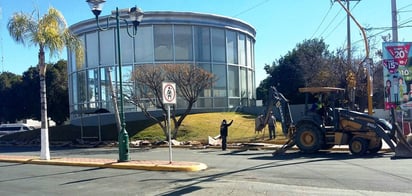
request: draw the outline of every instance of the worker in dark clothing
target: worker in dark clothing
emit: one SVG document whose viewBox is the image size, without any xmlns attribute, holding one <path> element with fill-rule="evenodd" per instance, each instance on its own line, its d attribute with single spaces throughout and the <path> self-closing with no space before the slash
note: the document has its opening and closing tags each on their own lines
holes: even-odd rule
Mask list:
<svg viewBox="0 0 412 196">
<path fill-rule="evenodd" d="M 275 133 L 276 127 L 276 120 L 275 115 L 274 117 L 272 110 L 270 113 L 269 121 L 268 119 L 269 133 L 269 139 L 271 140 L 276 138 L 276 131 Z"/>
<path fill-rule="evenodd" d="M 232 124 L 233 120 L 228 124 L 227 124 L 226 120 L 223 120 L 221 124 L 220 130 L 220 134 L 222 141 L 222 150 L 226 150 L 227 146 L 227 141 L 228 131 L 228 127 Z"/>
</svg>

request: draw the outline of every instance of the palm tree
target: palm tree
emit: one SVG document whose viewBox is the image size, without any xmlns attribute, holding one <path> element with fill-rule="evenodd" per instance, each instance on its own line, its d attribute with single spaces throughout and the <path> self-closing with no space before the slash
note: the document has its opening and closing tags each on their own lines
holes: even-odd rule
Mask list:
<svg viewBox="0 0 412 196">
<path fill-rule="evenodd" d="M 51 57 L 52 56 L 61 53 L 66 46 L 70 51 L 74 51 L 77 57 L 76 56 L 77 65 L 82 64 L 83 54 L 83 49 L 80 40 L 70 32 L 63 16 L 59 11 L 52 7 L 50 7 L 44 16 L 40 17 L 37 10 L 37 17 L 33 16 L 34 11 L 31 15 L 20 12 L 13 14 L 8 23 L 8 30 L 10 35 L 16 42 L 25 45 L 27 41 L 32 45 L 39 47 L 38 58 L 38 66 L 40 78 L 41 121 L 41 146 L 40 159 L 50 160 L 49 144 L 47 118 L 47 108 L 46 87 L 46 83 L 45 79 L 46 75 L 45 50 L 49 51 Z"/>
</svg>

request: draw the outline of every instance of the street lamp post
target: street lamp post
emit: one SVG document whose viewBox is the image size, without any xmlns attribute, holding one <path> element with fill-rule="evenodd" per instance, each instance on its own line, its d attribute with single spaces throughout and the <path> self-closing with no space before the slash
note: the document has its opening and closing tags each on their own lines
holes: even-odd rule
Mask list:
<svg viewBox="0 0 412 196">
<path fill-rule="evenodd" d="M 121 123 L 121 130 L 119 130 L 118 140 L 119 144 L 119 162 L 125 162 L 130 160 L 129 155 L 129 137 L 125 127 L 126 126 L 124 112 L 123 90 L 122 77 L 122 64 L 121 57 L 120 34 L 120 20 L 125 21 L 128 35 L 132 38 L 136 36 L 137 28 L 141 21 L 143 17 L 143 13 L 140 8 L 134 7 L 128 9 L 124 9 L 120 10 L 116 7 L 116 11 L 112 11 L 112 16 L 108 17 L 107 20 L 106 27 L 101 27 L 98 18 L 102 10 L 103 5 L 106 0 L 87 0 L 86 2 L 88 3 L 92 11 L 95 16 L 98 29 L 102 31 L 109 29 L 109 19 L 114 17 L 116 21 L 117 43 L 118 59 L 119 81 L 120 104 L 120 108 L 119 112 Z M 125 16 L 129 17 L 134 27 L 132 33 L 129 32 L 128 21 L 124 17 Z"/>
</svg>

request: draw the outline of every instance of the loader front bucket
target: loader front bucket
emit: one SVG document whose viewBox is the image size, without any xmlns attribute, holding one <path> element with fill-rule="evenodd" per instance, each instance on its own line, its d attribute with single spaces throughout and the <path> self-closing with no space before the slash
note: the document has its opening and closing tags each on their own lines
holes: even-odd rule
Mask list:
<svg viewBox="0 0 412 196">
<path fill-rule="evenodd" d="M 393 127 L 391 128 L 395 130 L 394 138 L 392 138 L 396 144 L 396 146 L 394 150 L 395 154 L 391 159 L 404 158 L 412 158 L 412 143 L 411 145 L 408 141 L 412 141 L 410 137 L 412 137 L 412 136 L 408 136 L 405 137 L 403 132 L 399 125 L 396 121 L 396 115 L 394 109 L 395 108 L 391 108 L 391 114 Z M 405 138 L 408 137 L 409 137 L 408 140 Z"/>
<path fill-rule="evenodd" d="M 395 149 L 395 154 L 392 158 L 391 156 L 392 159 L 401 158 L 412 158 L 412 144 L 411 144 L 407 141 L 411 141 L 410 138 L 407 140 L 405 137 L 398 124 L 396 122 L 395 127 L 396 131 L 395 136 L 397 141 Z M 405 136 L 407 137 L 412 137 L 411 135 L 409 136 Z"/>
</svg>

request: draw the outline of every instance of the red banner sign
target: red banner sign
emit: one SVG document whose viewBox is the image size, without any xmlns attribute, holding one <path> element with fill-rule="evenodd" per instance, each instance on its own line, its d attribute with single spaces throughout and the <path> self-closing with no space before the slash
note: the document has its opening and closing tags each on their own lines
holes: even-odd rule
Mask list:
<svg viewBox="0 0 412 196">
<path fill-rule="evenodd" d="M 399 66 L 404 66 L 407 64 L 408 58 L 408 53 L 410 48 L 410 44 L 405 44 L 407 45 L 395 46 L 387 46 L 386 48 L 393 58 L 395 62 L 397 62 Z"/>
</svg>

